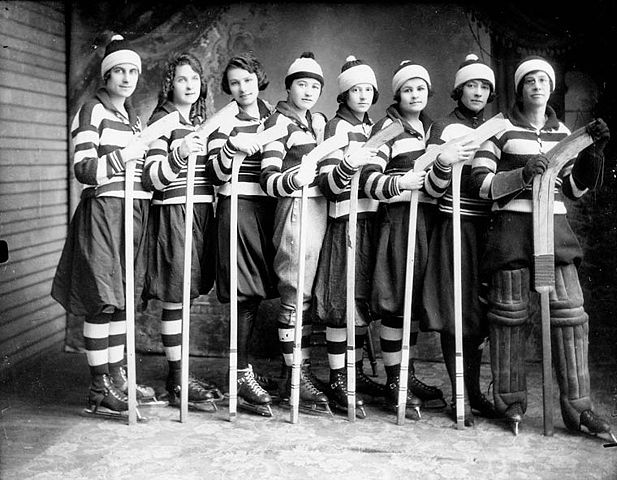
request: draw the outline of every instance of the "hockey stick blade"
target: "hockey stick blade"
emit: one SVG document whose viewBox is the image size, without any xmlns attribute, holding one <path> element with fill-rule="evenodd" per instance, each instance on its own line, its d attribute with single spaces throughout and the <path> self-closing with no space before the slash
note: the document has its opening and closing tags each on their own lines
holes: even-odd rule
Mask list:
<svg viewBox="0 0 617 480">
<path fill-rule="evenodd" d="M 144 144 L 149 145 L 154 141 L 163 136 L 169 135 L 172 130 L 179 122 L 179 112 L 175 111 L 166 115 L 148 126 L 139 134 L 139 138 Z"/>
</svg>

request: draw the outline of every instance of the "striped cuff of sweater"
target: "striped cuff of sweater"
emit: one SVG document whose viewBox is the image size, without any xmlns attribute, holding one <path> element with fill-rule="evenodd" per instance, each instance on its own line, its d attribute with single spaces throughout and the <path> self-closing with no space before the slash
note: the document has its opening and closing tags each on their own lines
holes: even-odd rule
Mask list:
<svg viewBox="0 0 617 480">
<path fill-rule="evenodd" d="M 121 150 L 122 149 L 118 149 L 108 154 L 107 157 L 109 163 L 112 169 L 115 173 L 121 172 L 125 170 L 125 163 L 122 157 Z"/>
<path fill-rule="evenodd" d="M 228 158 L 232 158 L 237 151 L 232 144 L 229 139 L 224 143 L 223 148 L 222 147 L 223 152 Z"/>
<path fill-rule="evenodd" d="M 438 178 L 447 179 L 450 174 L 451 174 L 452 170 L 452 165 L 444 165 L 441 161 L 439 155 L 433 164 L 433 169 Z"/>
<path fill-rule="evenodd" d="M 179 152 L 179 147 L 177 147 L 171 151 L 170 160 L 172 164 L 179 168 L 181 168 L 187 165 L 188 157 L 186 158 L 182 158 Z"/>
<path fill-rule="evenodd" d="M 388 187 L 387 192 L 387 197 L 390 198 L 401 195 L 401 191 L 399 185 L 399 181 L 400 177 L 398 176 L 393 176 L 395 177 L 391 177 Z"/>
<path fill-rule="evenodd" d="M 348 162 L 346 158 L 344 158 L 336 167 L 337 172 L 342 179 L 349 180 L 353 176 L 358 169 L 351 166 Z"/>
</svg>

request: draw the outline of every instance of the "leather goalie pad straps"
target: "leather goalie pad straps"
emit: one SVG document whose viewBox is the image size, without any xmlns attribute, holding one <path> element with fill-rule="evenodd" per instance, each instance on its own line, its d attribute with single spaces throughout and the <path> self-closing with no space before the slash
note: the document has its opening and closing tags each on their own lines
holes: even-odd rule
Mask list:
<svg viewBox="0 0 617 480">
<path fill-rule="evenodd" d="M 527 340 L 530 332 L 530 274 L 527 268 L 514 270 L 500 271 L 492 275 L 488 298 L 489 304 L 488 319 L 490 324 L 491 364 L 494 382 L 494 398 L 496 410 L 502 415 L 512 403 L 519 403 L 526 412 L 527 401 L 525 361 Z"/>
<path fill-rule="evenodd" d="M 588 317 L 583 306 L 584 300 L 576 268 L 571 264 L 564 266 L 557 266 L 555 272 L 555 288 L 550 294 L 552 353 L 558 383 L 560 390 L 560 400 L 562 417 L 567 428 L 578 430 L 580 421 L 580 412 L 592 408 L 590 393 L 590 383 L 588 363 Z"/>
</svg>

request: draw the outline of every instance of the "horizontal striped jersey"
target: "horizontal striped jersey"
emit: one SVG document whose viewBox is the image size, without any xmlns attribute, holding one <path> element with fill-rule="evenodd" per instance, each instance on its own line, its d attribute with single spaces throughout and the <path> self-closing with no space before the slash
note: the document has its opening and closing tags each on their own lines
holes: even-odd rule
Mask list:
<svg viewBox="0 0 617 480">
<path fill-rule="evenodd" d="M 367 141 L 370 135 L 373 124 L 367 113 L 361 122 L 351 111 L 346 104 L 341 104 L 334 117 L 326 124 L 324 140 L 337 135 L 347 135 L 349 142 L 347 147 L 335 151 L 321 161 L 319 167 L 318 184 L 323 194 L 328 200 L 328 214 L 330 218 L 339 219 L 346 219 L 349 214 L 349 204 L 351 189 L 350 185 L 352 177 L 358 169 L 351 167 L 344 157 L 345 153 L 359 147 Z M 369 213 L 377 211 L 379 202 L 368 197 L 362 188 L 358 193 L 358 216 L 361 217 Z"/>
<path fill-rule="evenodd" d="M 447 117 L 434 123 L 431 129 L 431 135 L 427 145 L 427 149 L 437 145 L 441 145 L 449 141 L 467 134 L 485 122 L 483 112 L 474 113 L 459 103 L 458 107 L 453 110 Z M 452 166 L 446 166 L 436 160 L 427 175 L 425 189 L 430 195 L 439 199 L 438 205 L 441 212 L 451 214 L 453 210 L 453 202 L 451 178 Z M 492 201 L 480 198 L 474 194 L 474 190 L 471 184 L 471 159 L 463 165 L 461 176 L 460 197 L 460 211 L 462 216 L 486 216 L 491 212 Z"/>
<path fill-rule="evenodd" d="M 271 106 L 258 98 L 259 118 L 254 118 L 242 110 L 229 122 L 218 127 L 210 136 L 208 140 L 208 156 L 207 169 L 209 176 L 218 187 L 218 194 L 225 197 L 230 195 L 230 182 L 232 171 L 232 161 L 236 151 L 228 140 L 230 136 L 240 133 L 257 133 L 263 131 L 265 121 L 271 114 L 273 110 Z M 242 197 L 251 196 L 267 196 L 260 184 L 262 153 L 259 152 L 244 159 L 240 168 L 238 179 L 238 195 Z"/>
<path fill-rule="evenodd" d="M 479 196 L 485 199 L 494 200 L 492 211 L 508 211 L 532 213 L 532 182 L 515 192 L 502 198 L 495 198 L 494 179 L 501 175 L 514 175 L 522 178 L 522 168 L 530 158 L 538 154 L 547 154 L 558 142 L 570 135 L 570 130 L 558 120 L 552 107 L 547 107 L 547 120 L 541 129 L 537 129 L 528 123 L 518 106 L 515 105 L 508 115 L 506 130 L 483 143 L 473 159 L 472 166 L 473 183 L 479 190 Z M 566 214 L 566 208 L 563 202 L 562 192 L 571 198 L 578 198 L 586 192 L 576 186 L 571 175 L 573 160 L 564 166 L 555 183 L 555 193 L 554 214 Z M 516 179 L 522 186 L 522 180 Z"/>
<path fill-rule="evenodd" d="M 183 139 L 188 134 L 195 131 L 197 127 L 179 115 L 180 120 L 168 136 L 161 137 L 152 143 L 146 157 L 143 180 L 145 188 L 154 191 L 152 203 L 156 205 L 179 204 L 186 204 L 188 158 L 181 158 L 178 152 Z M 212 203 L 214 199 L 214 188 L 211 181 L 206 175 L 206 155 L 198 155 L 196 159 L 194 189 L 194 203 Z M 150 124 L 177 110 L 172 102 L 166 102 L 154 111 L 150 119 Z"/>
<path fill-rule="evenodd" d="M 74 151 L 73 166 L 76 179 L 84 185 L 84 189 L 94 188 L 96 196 L 124 197 L 125 161 L 121 155 L 121 149 L 127 146 L 136 134 L 141 131 L 141 123 L 129 101 L 125 103 L 128 118 L 118 111 L 113 105 L 105 88 L 100 88 L 95 97 L 82 104 L 73 120 L 71 130 Z M 133 186 L 134 198 L 145 199 L 151 198 L 151 193 L 145 190 L 141 181 L 144 161 L 141 159 L 136 162 L 135 176 Z"/>
<path fill-rule="evenodd" d="M 275 125 L 283 125 L 287 130 L 287 135 L 265 146 L 262 157 L 260 183 L 263 189 L 270 197 L 297 197 L 301 195 L 301 188 L 295 183 L 294 178 L 304 155 L 308 154 L 317 144 L 317 133 L 312 115 L 307 111 L 308 126 L 303 124 L 292 109 L 288 105 L 286 101 L 279 101 L 275 111 L 265 122 L 265 130 Z M 317 197 L 322 196 L 315 179 L 308 188 L 308 197 Z"/>
<path fill-rule="evenodd" d="M 420 120 L 423 125 L 427 136 L 415 130 L 400 114 L 397 105 L 393 104 L 386 110 L 386 116 L 376 123 L 372 131 L 372 135 L 389 126 L 396 119 L 400 119 L 404 127 L 404 132 L 380 147 L 377 154 L 378 162 L 374 164 L 368 164 L 363 168 L 361 176 L 361 186 L 368 197 L 388 203 L 407 201 L 412 197 L 410 191 L 400 191 L 398 184 L 398 177 L 413 169 L 415 160 L 425 153 L 425 146 L 426 138 L 430 135 L 431 121 L 429 117 L 423 113 L 420 114 Z M 435 199 L 427 195 L 423 188 L 420 192 L 419 201 L 425 203 L 436 203 Z"/>
</svg>

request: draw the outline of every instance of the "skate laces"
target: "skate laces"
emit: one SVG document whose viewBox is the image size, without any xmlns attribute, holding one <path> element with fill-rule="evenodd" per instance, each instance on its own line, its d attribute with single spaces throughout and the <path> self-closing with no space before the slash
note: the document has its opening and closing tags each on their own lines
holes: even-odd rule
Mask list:
<svg viewBox="0 0 617 480">
<path fill-rule="evenodd" d="M 104 385 L 106 389 L 107 394 L 109 394 L 119 401 L 126 402 L 127 400 L 126 396 L 114 385 L 110 377 L 105 375 L 104 377 Z"/>
<path fill-rule="evenodd" d="M 188 383 L 188 389 L 201 394 L 207 394 L 208 390 L 205 388 L 203 386 L 194 376 L 190 375 L 189 374 Z"/>
<path fill-rule="evenodd" d="M 440 391 L 440 389 L 434 386 L 429 385 L 423 382 L 419 379 L 413 374 L 409 374 L 408 384 L 433 393 L 436 393 Z"/>
<path fill-rule="evenodd" d="M 252 368 L 249 367 L 245 373 L 238 380 L 239 383 L 243 383 L 247 385 L 250 389 L 259 393 L 260 394 L 266 394 L 266 392 L 263 388 L 257 381 L 253 372 Z"/>
<path fill-rule="evenodd" d="M 321 394 L 322 392 L 316 387 L 311 378 L 311 372 L 306 369 L 301 369 L 301 379 L 304 383 L 305 388 L 312 394 Z"/>
</svg>

